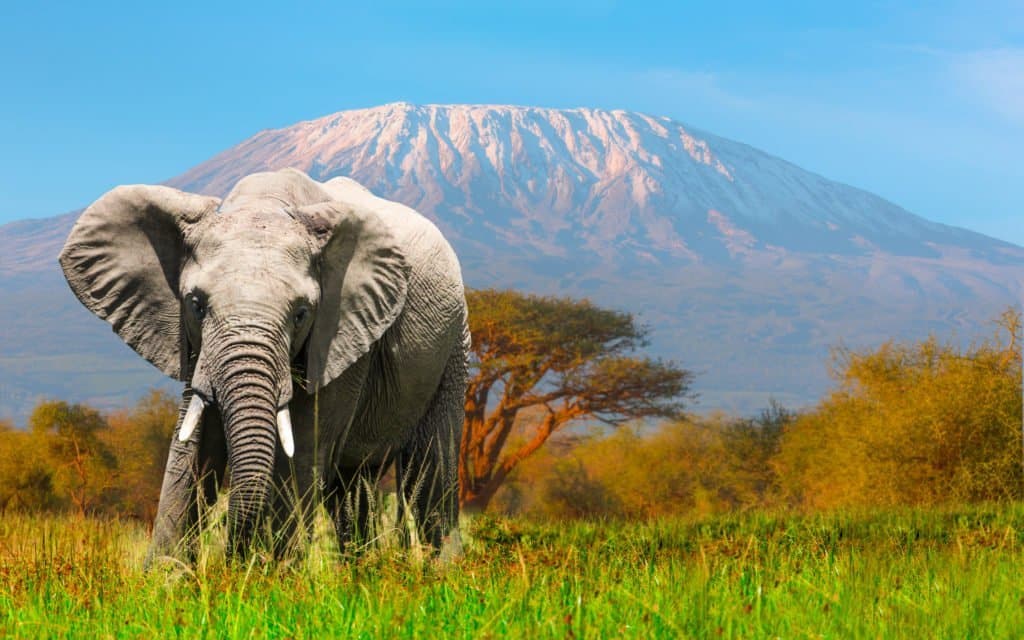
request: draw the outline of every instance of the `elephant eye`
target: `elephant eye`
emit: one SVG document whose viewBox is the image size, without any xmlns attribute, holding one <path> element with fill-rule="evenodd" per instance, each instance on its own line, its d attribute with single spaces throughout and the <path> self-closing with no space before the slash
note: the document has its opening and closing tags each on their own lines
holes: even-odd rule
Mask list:
<svg viewBox="0 0 1024 640">
<path fill-rule="evenodd" d="M 301 306 L 295 311 L 294 316 L 294 322 L 296 326 L 300 326 L 304 323 L 307 318 L 309 314 L 309 308 L 305 306 Z"/>
<path fill-rule="evenodd" d="M 197 295 L 191 293 L 187 298 L 187 302 L 191 311 L 196 318 L 200 320 L 205 316 L 206 309 L 204 305 Z"/>
</svg>

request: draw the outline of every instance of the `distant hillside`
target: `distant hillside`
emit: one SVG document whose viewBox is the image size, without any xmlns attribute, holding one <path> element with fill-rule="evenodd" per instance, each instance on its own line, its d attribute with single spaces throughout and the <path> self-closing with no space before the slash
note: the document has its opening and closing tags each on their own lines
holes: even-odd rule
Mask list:
<svg viewBox="0 0 1024 640">
<path fill-rule="evenodd" d="M 351 175 L 380 195 L 413 205 L 436 221 L 460 252 L 467 283 L 591 297 L 600 303 L 636 312 L 652 329 L 652 351 L 699 371 L 700 407 L 752 412 L 773 396 L 791 405 L 812 402 L 826 386 L 827 349 L 841 340 L 850 345 L 874 344 L 892 337 L 921 337 L 930 332 L 967 338 L 984 331 L 997 311 L 1024 298 L 1024 248 L 964 230 L 930 222 L 865 191 L 833 182 L 743 144 L 719 138 L 665 118 L 618 111 L 546 109 L 508 106 L 412 105 L 402 103 L 340 113 L 256 135 L 167 183 L 191 191 L 223 196 L 240 177 L 255 171 L 293 166 L 319 179 Z M 10 306 L 0 347 L 0 414 L 22 414 L 39 393 L 90 399 L 110 406 L 136 396 L 161 377 L 75 302 L 60 277 L 54 259 L 76 214 L 15 223 L 0 227 L 0 291 Z"/>
</svg>

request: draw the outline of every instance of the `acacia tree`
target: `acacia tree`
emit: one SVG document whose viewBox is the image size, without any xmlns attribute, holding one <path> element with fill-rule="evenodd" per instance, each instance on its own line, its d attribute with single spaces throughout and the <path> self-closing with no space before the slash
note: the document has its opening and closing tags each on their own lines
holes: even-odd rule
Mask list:
<svg viewBox="0 0 1024 640">
<path fill-rule="evenodd" d="M 694 374 L 669 362 L 634 355 L 636 350 L 646 345 L 647 329 L 638 325 L 629 313 L 599 308 L 587 300 L 539 296 L 489 289 L 468 292 L 472 349 L 471 374 L 467 390 L 459 466 L 461 503 L 470 510 L 483 510 L 512 470 L 524 459 L 539 449 L 552 434 L 574 421 L 591 418 L 613 426 L 642 417 L 680 417 Z M 538 410 L 540 417 L 528 430 L 525 441 L 506 451 L 516 420 L 524 410 Z"/>
</svg>

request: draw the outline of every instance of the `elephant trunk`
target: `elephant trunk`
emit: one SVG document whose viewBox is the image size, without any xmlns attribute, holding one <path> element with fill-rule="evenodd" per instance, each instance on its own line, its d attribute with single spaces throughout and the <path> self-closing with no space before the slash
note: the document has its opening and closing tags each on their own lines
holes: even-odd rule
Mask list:
<svg viewBox="0 0 1024 640">
<path fill-rule="evenodd" d="M 221 350 L 214 383 L 225 430 L 231 476 L 229 500 L 229 543 L 232 553 L 244 554 L 257 530 L 270 494 L 279 428 L 279 406 L 289 399 L 282 391 L 288 372 L 287 351 L 270 338 L 257 341 L 248 336 L 243 340 L 232 341 Z"/>
</svg>

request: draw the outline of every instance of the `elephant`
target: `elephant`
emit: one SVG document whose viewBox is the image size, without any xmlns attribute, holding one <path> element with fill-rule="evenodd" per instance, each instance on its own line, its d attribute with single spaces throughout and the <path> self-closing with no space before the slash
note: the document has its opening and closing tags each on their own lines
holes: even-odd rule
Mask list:
<svg viewBox="0 0 1024 640">
<path fill-rule="evenodd" d="M 227 537 L 229 557 L 244 556 L 253 543 L 271 539 L 276 554 L 296 535 L 296 514 L 323 503 L 343 545 L 366 528 L 367 508 L 352 508 L 352 490 L 375 480 L 393 463 L 399 480 L 400 523 L 410 511 L 422 538 L 443 555 L 458 555 L 458 449 L 461 439 L 470 337 L 461 269 L 456 254 L 437 227 L 414 209 L 377 197 L 353 179 L 338 176 L 320 183 L 295 168 L 251 174 L 239 180 L 223 200 L 163 186 L 133 185 L 115 187 L 87 208 L 76 222 L 58 258 L 69 286 L 83 305 L 106 322 L 137 353 L 185 386 L 164 475 L 147 563 L 166 554 L 187 561 L 195 558 L 197 520 L 228 481 Z"/>
</svg>

